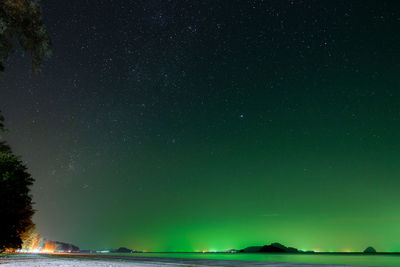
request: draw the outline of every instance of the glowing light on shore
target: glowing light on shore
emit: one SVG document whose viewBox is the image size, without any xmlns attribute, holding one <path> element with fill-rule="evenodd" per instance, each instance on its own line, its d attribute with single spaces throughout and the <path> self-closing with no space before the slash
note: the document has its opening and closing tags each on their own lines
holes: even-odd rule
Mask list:
<svg viewBox="0 0 400 267">
<path fill-rule="evenodd" d="M 44 254 L 54 253 L 56 249 L 56 245 L 55 242 L 42 238 L 36 231 L 33 230 L 28 232 L 23 236 L 23 242 L 22 249 L 16 251 L 16 252 L 21 253 L 46 253 Z"/>
</svg>

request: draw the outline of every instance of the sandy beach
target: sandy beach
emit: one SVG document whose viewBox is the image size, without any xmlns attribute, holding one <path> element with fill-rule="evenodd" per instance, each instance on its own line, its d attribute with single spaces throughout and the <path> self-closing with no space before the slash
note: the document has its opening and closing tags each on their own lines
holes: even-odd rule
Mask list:
<svg viewBox="0 0 400 267">
<path fill-rule="evenodd" d="M 4 255 L 0 257 L 0 265 L 5 267 L 8 266 L 21 266 L 33 267 L 56 266 L 71 267 L 76 266 L 115 267 L 138 266 L 266 266 L 270 267 L 275 266 L 280 267 L 303 266 L 321 266 L 328 267 L 351 266 L 349 265 L 315 264 L 293 263 L 266 262 L 254 261 L 215 260 L 205 259 L 193 259 L 171 258 L 139 257 L 98 255 L 58 255 L 36 254 L 28 254 L 24 255 Z"/>
</svg>

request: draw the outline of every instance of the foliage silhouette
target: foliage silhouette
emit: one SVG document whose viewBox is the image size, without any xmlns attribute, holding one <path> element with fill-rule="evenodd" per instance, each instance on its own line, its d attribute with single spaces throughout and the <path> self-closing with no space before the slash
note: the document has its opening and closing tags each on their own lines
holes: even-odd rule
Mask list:
<svg viewBox="0 0 400 267">
<path fill-rule="evenodd" d="M 0 212 L 1 216 L 0 225 L 0 252 L 1 252 L 7 249 L 16 249 L 21 248 L 22 242 L 22 235 L 33 227 L 32 217 L 34 213 L 32 206 L 32 198 L 30 194 L 30 186 L 33 184 L 34 180 L 27 171 L 27 168 L 20 159 L 12 153 L 11 149 L 5 141 L 0 140 Z M 4 119 L 1 115 L 0 120 L 1 130 L 4 131 Z"/>
<path fill-rule="evenodd" d="M 11 53 L 14 51 L 13 42 L 16 40 L 23 50 L 31 55 L 32 63 L 32 71 L 35 72 L 45 59 L 51 55 L 50 44 L 50 40 L 44 27 L 42 21 L 42 16 L 38 1 L 26 0 L 0 0 L 0 72 L 4 71 L 5 62 Z"/>
</svg>

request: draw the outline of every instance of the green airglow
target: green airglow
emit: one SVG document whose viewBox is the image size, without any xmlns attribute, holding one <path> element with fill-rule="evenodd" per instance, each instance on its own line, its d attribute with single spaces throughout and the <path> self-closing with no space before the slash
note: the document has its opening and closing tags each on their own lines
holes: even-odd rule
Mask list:
<svg viewBox="0 0 400 267">
<path fill-rule="evenodd" d="M 149 251 L 201 251 L 238 249 L 277 242 L 304 250 L 333 251 L 362 251 L 370 245 L 378 251 L 400 251 L 400 45 L 398 1 L 243 1 L 123 1 L 99 1 L 92 7 L 89 1 L 65 1 L 42 1 L 48 27 L 54 41 L 54 56 L 39 75 L 32 78 L 20 68 L 21 62 L 10 63 L 9 72 L 0 77 L 0 107 L 7 119 L 7 139 L 17 155 L 21 155 L 36 181 L 32 191 L 37 212 L 34 219 L 40 233 L 47 238 L 75 244 L 82 248 L 98 249 L 123 247 Z"/>
</svg>

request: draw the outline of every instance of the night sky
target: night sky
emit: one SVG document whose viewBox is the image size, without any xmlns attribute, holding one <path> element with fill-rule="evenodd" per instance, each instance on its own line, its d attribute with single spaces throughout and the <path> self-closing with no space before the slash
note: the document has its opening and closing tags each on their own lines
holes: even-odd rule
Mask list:
<svg viewBox="0 0 400 267">
<path fill-rule="evenodd" d="M 359 251 L 370 245 L 381 251 L 400 251 L 400 5 L 394 0 L 359 1 L 287 0 L 216 0 L 204 1 L 182 0 L 84 0 L 59 1 L 41 0 L 45 24 L 52 39 L 53 54 L 37 75 L 31 76 L 29 58 L 19 50 L 9 60 L 5 73 L 0 76 L 0 104 L 9 132 L 6 137 L 16 154 L 21 155 L 36 181 L 32 189 L 37 212 L 34 219 L 41 234 L 49 239 L 70 242 L 84 248 L 116 248 L 123 246 L 133 249 L 152 251 L 187 251 L 222 250 L 278 242 L 301 249 L 324 251 Z"/>
</svg>

